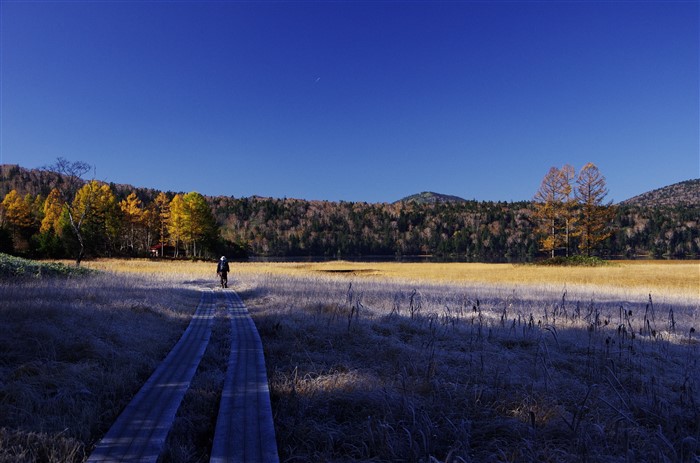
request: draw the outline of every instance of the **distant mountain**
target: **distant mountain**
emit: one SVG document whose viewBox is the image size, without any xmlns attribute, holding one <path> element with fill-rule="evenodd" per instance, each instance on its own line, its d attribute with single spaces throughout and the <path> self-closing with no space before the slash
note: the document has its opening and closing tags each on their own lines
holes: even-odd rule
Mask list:
<svg viewBox="0 0 700 463">
<path fill-rule="evenodd" d="M 647 192 L 633 197 L 622 202 L 621 205 L 630 205 L 646 207 L 671 206 L 700 206 L 700 179 L 691 179 Z"/>
<path fill-rule="evenodd" d="M 414 202 L 418 204 L 432 204 L 455 203 L 463 203 L 468 201 L 460 197 L 432 192 L 423 192 L 405 197 L 394 203 L 401 203 Z"/>
</svg>

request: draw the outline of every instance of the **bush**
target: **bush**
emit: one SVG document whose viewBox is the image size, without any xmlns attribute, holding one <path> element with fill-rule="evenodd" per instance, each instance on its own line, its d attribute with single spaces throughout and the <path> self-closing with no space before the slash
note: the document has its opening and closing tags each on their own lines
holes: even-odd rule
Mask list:
<svg viewBox="0 0 700 463">
<path fill-rule="evenodd" d="M 612 265 L 608 261 L 594 256 L 588 256 L 579 255 L 575 256 L 568 256 L 570 257 L 559 256 L 541 261 L 536 263 L 536 265 L 547 266 L 574 266 L 595 267 Z"/>
<path fill-rule="evenodd" d="M 31 277 L 54 276 L 65 276 L 67 277 L 90 274 L 92 270 L 77 267 L 73 267 L 58 263 L 43 263 L 0 253 L 0 279 L 14 277 Z"/>
</svg>

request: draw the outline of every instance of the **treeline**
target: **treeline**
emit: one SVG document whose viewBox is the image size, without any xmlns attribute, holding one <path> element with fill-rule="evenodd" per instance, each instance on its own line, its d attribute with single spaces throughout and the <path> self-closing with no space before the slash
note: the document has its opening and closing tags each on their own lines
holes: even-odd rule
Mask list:
<svg viewBox="0 0 700 463">
<path fill-rule="evenodd" d="M 252 254 L 263 256 L 321 256 L 343 258 L 362 256 L 396 256 L 433 255 L 477 261 L 525 261 L 534 259 L 538 252 L 529 203 L 481 202 L 447 203 L 428 205 L 411 202 L 392 204 L 375 204 L 348 202 L 307 201 L 291 199 L 253 198 L 215 198 L 212 206 L 223 237 L 230 241 L 246 244 Z"/>
<path fill-rule="evenodd" d="M 405 256 L 426 255 L 470 261 L 489 262 L 531 262 L 550 253 L 542 248 L 535 213 L 535 205 L 531 202 L 484 202 L 470 201 L 458 203 L 420 204 L 415 203 L 377 204 L 345 202 L 340 203 L 266 198 L 213 198 L 212 207 L 223 236 L 229 241 L 245 243 L 252 255 L 286 257 L 320 256 L 347 258 L 366 256 Z M 616 207 L 610 228 L 612 232 L 598 247 L 594 255 L 610 258 L 664 257 L 687 258 L 700 257 L 700 206 L 646 207 L 627 205 Z M 578 249 L 580 237 L 571 236 L 571 249 Z"/>
<path fill-rule="evenodd" d="M 132 188 L 93 181 L 76 181 L 72 187 L 70 175 L 31 171 L 43 184 L 17 182 L 29 171 L 4 169 L 0 185 L 0 252 L 35 257 L 73 258 L 111 256 L 211 257 L 224 254 L 232 258 L 249 256 L 354 258 L 358 257 L 431 255 L 443 258 L 485 262 L 528 262 L 548 255 L 552 250 L 544 246 L 547 234 L 543 233 L 537 202 L 482 202 L 474 201 L 425 204 L 410 202 L 372 204 L 353 202 L 306 201 L 297 199 L 206 197 L 194 192 L 185 194 Z M 605 237 L 591 252 L 602 257 L 648 257 L 696 258 L 700 256 L 700 205 L 646 207 L 638 205 L 620 205 L 615 208 Z M 583 237 L 572 233 L 568 238 L 567 250 L 580 250 Z"/>
<path fill-rule="evenodd" d="M 116 196 L 108 184 L 91 181 L 84 184 L 70 201 L 65 200 L 59 189 L 52 189 L 46 198 L 41 195 L 34 196 L 28 193 L 22 196 L 15 190 L 11 190 L 0 203 L 0 252 L 26 255 L 34 257 L 73 258 L 79 263 L 83 256 L 126 256 L 131 257 L 151 255 L 163 257 L 211 257 L 213 252 L 227 252 L 234 255 L 237 251 L 230 249 L 220 240 L 218 230 L 209 205 L 204 197 L 197 192 L 169 196 L 162 192 L 151 203 L 145 203 L 133 192 L 121 199 Z"/>
<path fill-rule="evenodd" d="M 610 255 L 631 258 L 642 256 L 657 258 L 700 258 L 700 205 L 654 206 L 626 205 L 619 205 L 613 221 L 613 235 L 603 243 L 603 247 L 608 251 Z"/>
<path fill-rule="evenodd" d="M 141 198 L 135 190 L 127 194 L 117 191 L 109 184 L 95 180 L 85 181 L 81 177 L 92 168 L 83 162 L 70 162 L 60 158 L 46 173 L 38 172 L 39 179 L 46 182 L 37 191 L 48 191 L 47 195 L 18 192 L 15 188 L 8 191 L 0 203 L 0 252 L 28 255 L 34 257 L 74 257 L 78 266 L 84 256 L 143 256 L 207 258 L 216 252 L 224 252 L 234 257 L 241 250 L 222 241 L 211 209 L 205 197 L 195 192 L 184 194 L 168 194 L 160 192 L 154 197 L 141 190 Z M 15 175 L 22 172 L 10 169 Z"/>
</svg>

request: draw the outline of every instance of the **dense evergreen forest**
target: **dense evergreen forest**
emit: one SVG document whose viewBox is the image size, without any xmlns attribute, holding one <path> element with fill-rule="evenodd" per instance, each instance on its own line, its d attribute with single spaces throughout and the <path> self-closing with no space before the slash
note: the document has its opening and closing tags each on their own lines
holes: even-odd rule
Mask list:
<svg viewBox="0 0 700 463">
<path fill-rule="evenodd" d="M 437 258 L 484 262 L 528 262 L 543 257 L 533 202 L 448 201 L 429 203 L 410 201 L 372 204 L 353 202 L 308 201 L 299 199 L 204 197 L 195 193 L 180 194 L 101 183 L 101 206 L 91 211 L 91 225 L 86 230 L 86 257 L 113 256 L 213 257 L 222 253 L 235 257 L 315 257 L 338 258 L 399 257 L 429 255 Z M 55 174 L 5 165 L 0 167 L 0 251 L 35 257 L 71 257 L 77 245 L 69 230 L 67 216 L 51 212 L 48 199 L 64 180 Z M 604 257 L 696 258 L 700 256 L 700 201 L 677 204 L 649 205 L 638 201 L 616 205 L 610 235 L 595 250 L 595 254 Z M 578 244 L 575 235 L 568 244 L 570 253 L 577 253 Z M 203 211 L 201 201 L 210 207 Z M 187 208 L 197 206 L 196 214 Z M 177 206 L 170 214 L 174 199 Z"/>
</svg>

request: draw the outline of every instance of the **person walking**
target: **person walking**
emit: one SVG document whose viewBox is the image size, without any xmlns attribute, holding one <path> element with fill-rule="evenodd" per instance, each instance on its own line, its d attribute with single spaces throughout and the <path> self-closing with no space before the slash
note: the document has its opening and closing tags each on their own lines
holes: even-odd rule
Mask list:
<svg viewBox="0 0 700 463">
<path fill-rule="evenodd" d="M 217 267 L 217 274 L 220 278 L 221 286 L 223 288 L 227 288 L 227 274 L 230 270 L 228 262 L 225 256 L 222 256 L 219 261 Z"/>
</svg>

